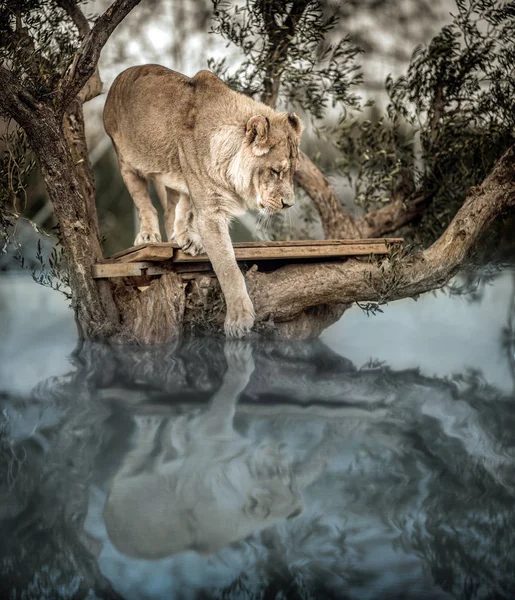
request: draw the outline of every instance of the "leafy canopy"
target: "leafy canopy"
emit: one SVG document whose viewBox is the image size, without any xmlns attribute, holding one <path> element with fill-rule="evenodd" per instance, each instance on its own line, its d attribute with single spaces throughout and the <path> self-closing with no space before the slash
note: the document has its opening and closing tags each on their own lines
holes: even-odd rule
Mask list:
<svg viewBox="0 0 515 600">
<path fill-rule="evenodd" d="M 502 0 L 457 0 L 450 24 L 444 27 L 427 46 L 418 46 L 413 53 L 406 74 L 396 79 L 389 76 L 384 83 L 389 102 L 383 112 L 375 106 L 371 118 L 366 120 L 364 110 L 372 102 L 362 102 L 352 89 L 363 80 L 356 59 L 359 53 L 346 35 L 334 42 L 338 18 L 327 14 L 321 1 L 282 2 L 278 0 L 247 0 L 241 7 L 222 0 L 214 0 L 214 24 L 212 30 L 240 49 L 244 58 L 237 70 L 228 70 L 225 60 L 210 62 L 210 66 L 235 89 L 264 100 L 300 107 L 319 124 L 319 128 L 338 149 L 337 168 L 346 178 L 357 203 L 367 210 L 375 209 L 394 199 L 406 202 L 417 200 L 427 205 L 422 222 L 423 242 L 433 239 L 441 233 L 464 200 L 467 188 L 481 182 L 499 157 L 514 141 L 515 115 L 515 2 Z M 332 105 L 339 109 L 336 113 L 328 110 Z M 340 115 L 335 124 L 334 114 Z"/>
</svg>

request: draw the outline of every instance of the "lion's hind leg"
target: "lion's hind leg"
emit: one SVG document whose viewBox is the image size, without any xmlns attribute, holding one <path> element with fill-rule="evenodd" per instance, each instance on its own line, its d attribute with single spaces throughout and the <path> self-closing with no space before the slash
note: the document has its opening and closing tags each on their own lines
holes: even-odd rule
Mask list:
<svg viewBox="0 0 515 600">
<path fill-rule="evenodd" d="M 191 207 L 189 196 L 185 194 L 180 194 L 180 199 L 175 211 L 174 238 L 183 251 L 190 255 L 195 256 L 205 251 L 203 242 L 198 230 L 195 217 Z"/>
<path fill-rule="evenodd" d="M 154 207 L 148 192 L 147 181 L 139 175 L 119 156 L 120 170 L 125 184 L 136 206 L 140 223 L 140 229 L 138 234 L 135 239 L 134 244 L 137 245 L 149 242 L 160 242 L 161 238 L 157 211 Z"/>
<path fill-rule="evenodd" d="M 181 194 L 178 192 L 167 187 L 162 181 L 154 180 L 153 184 L 163 209 L 164 217 L 164 226 L 167 238 L 170 243 L 174 238 L 174 227 L 176 212 L 176 207 L 180 199 Z"/>
</svg>

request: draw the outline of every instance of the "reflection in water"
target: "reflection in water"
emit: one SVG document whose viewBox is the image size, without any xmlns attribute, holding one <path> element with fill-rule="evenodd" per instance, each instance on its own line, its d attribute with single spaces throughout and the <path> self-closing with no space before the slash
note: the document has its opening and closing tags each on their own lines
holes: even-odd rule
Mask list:
<svg viewBox="0 0 515 600">
<path fill-rule="evenodd" d="M 234 343 L 196 337 L 168 347 L 138 349 L 87 346 L 73 356 L 73 371 L 67 376 L 43 381 L 28 398 L 3 399 L 0 524 L 2 538 L 0 567 L 1 591 L 14 597 L 235 598 L 509 598 L 515 594 L 515 478 L 515 407 L 512 399 L 484 382 L 479 373 L 464 373 L 452 381 L 425 377 L 415 370 L 395 372 L 379 364 L 359 369 L 318 341 L 306 343 Z M 40 413 L 33 431 L 27 430 L 28 414 Z"/>
<path fill-rule="evenodd" d="M 224 350 L 228 365 L 221 387 L 213 396 L 208 411 L 195 411 L 167 417 L 151 414 L 136 416 L 136 430 L 133 436 L 133 447 L 126 455 L 111 484 L 104 513 L 106 528 L 112 542 L 123 553 L 136 558 L 160 558 L 189 550 L 209 554 L 270 525 L 282 518 L 299 516 L 303 508 L 295 474 L 290 461 L 280 445 L 268 443 L 253 443 L 233 429 L 233 421 L 237 399 L 248 383 L 254 368 L 250 344 L 226 342 Z"/>
</svg>

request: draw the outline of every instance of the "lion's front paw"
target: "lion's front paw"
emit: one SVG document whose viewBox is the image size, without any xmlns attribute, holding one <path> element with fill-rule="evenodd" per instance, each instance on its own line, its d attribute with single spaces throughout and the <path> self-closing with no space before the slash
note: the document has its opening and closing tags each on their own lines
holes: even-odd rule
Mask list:
<svg viewBox="0 0 515 600">
<path fill-rule="evenodd" d="M 225 342 L 224 348 L 224 352 L 229 369 L 242 376 L 249 378 L 255 369 L 255 364 L 253 358 L 251 342 L 231 339 Z"/>
<path fill-rule="evenodd" d="M 241 338 L 249 333 L 254 324 L 255 318 L 255 312 L 250 298 L 246 297 L 238 300 L 230 305 L 228 305 L 224 328 L 226 336 L 234 338 Z"/>
<path fill-rule="evenodd" d="M 157 432 L 163 421 L 163 417 L 159 415 L 150 415 L 134 415 L 133 418 L 140 434 L 146 437 L 150 436 L 153 437 Z"/>
<path fill-rule="evenodd" d="M 190 230 L 185 231 L 180 233 L 173 236 L 179 246 L 181 247 L 182 251 L 192 256 L 197 256 L 198 254 L 205 253 L 205 249 L 200 235 L 195 232 Z"/>
<path fill-rule="evenodd" d="M 134 242 L 134 247 L 141 244 L 157 242 L 161 242 L 161 235 L 157 232 L 148 231 L 144 230 L 140 230 Z"/>
</svg>

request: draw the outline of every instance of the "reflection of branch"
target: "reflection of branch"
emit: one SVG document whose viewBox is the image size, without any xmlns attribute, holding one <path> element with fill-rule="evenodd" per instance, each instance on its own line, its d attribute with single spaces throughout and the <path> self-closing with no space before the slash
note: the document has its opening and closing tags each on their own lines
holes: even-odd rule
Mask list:
<svg viewBox="0 0 515 600">
<path fill-rule="evenodd" d="M 62 81 L 60 91 L 60 100 L 61 106 L 64 110 L 73 99 L 86 84 L 89 79 L 94 73 L 97 66 L 101 50 L 115 29 L 127 15 L 141 0 L 115 0 L 111 6 L 97 19 L 93 27 L 86 36 L 72 63 Z"/>
<path fill-rule="evenodd" d="M 41 384 L 32 399 L 37 398 L 37 392 L 44 392 L 45 407 L 59 416 L 66 403 L 65 413 L 58 426 L 53 426 L 44 440 L 44 448 L 33 445 L 34 435 L 16 445 L 8 441 L 9 445 L 21 455 L 28 451 L 20 481 L 15 481 L 12 489 L 6 489 L 5 462 L 0 460 L 0 492 L 3 506 L 14 507 L 10 517 L 2 516 L 2 543 L 0 547 L 0 597 L 57 597 L 57 589 L 61 590 L 60 597 L 90 597 L 122 600 L 120 596 L 101 572 L 92 545 L 93 540 L 82 530 L 88 512 L 89 486 L 102 439 L 99 433 L 109 413 L 92 403 L 87 381 L 80 369 L 70 377 L 52 378 Z M 73 387 L 75 396 L 72 404 L 65 402 L 66 395 Z"/>
</svg>

